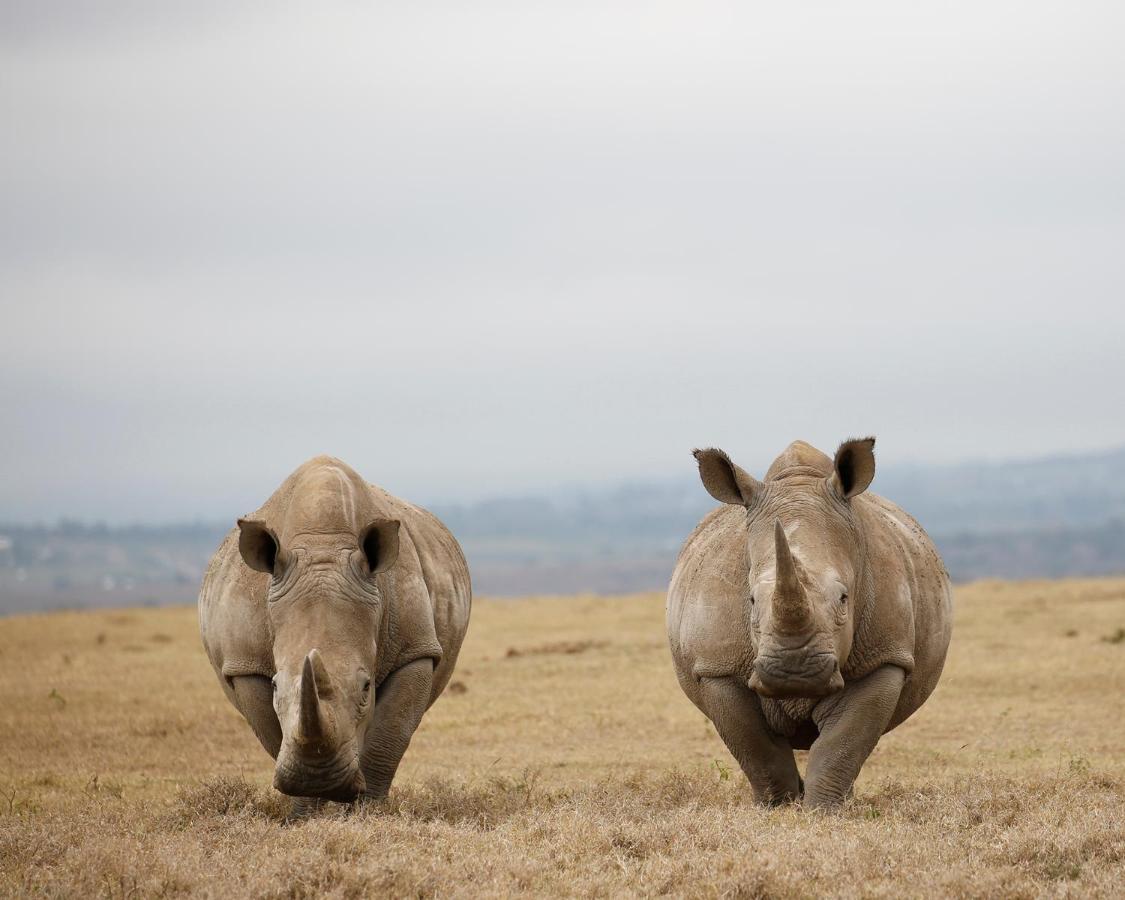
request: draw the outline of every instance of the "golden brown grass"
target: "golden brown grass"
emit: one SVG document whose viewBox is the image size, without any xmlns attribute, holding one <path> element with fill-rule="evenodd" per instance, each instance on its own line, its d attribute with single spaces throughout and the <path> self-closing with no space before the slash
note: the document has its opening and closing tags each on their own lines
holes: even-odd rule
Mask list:
<svg viewBox="0 0 1125 900">
<path fill-rule="evenodd" d="M 678 690 L 664 643 L 662 596 L 478 602 L 454 685 L 426 716 L 385 808 L 332 812 L 295 825 L 283 821 L 289 802 L 269 788 L 271 762 L 224 698 L 203 656 L 191 609 L 74 613 L 0 619 L 0 892 L 65 896 L 394 896 L 544 894 L 733 896 L 1120 896 L 1125 890 L 1125 646 L 1125 580 L 977 584 L 957 590 L 958 615 L 950 661 L 938 692 L 913 719 L 885 738 L 863 772 L 855 799 L 836 817 L 753 807 L 744 780 L 710 726 Z"/>
</svg>

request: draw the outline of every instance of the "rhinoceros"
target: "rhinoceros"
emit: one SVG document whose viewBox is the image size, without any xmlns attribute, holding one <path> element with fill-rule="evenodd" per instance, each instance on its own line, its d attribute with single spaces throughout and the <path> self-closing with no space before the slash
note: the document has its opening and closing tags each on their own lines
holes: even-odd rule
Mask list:
<svg viewBox="0 0 1125 900">
<path fill-rule="evenodd" d="M 874 438 L 844 441 L 832 458 L 803 441 L 792 442 L 758 482 L 719 449 L 694 450 L 704 488 L 723 504 L 705 517 L 687 540 L 679 556 L 668 593 L 667 629 L 677 677 L 685 694 L 708 717 L 749 780 L 756 800 L 768 806 L 799 799 L 808 807 L 832 808 L 849 796 L 861 768 L 882 735 L 904 721 L 923 704 L 938 683 L 950 641 L 952 609 L 950 579 L 937 550 L 916 520 L 890 501 L 866 491 L 875 474 Z M 810 750 L 805 778 L 799 776 L 793 750 Z"/>
<path fill-rule="evenodd" d="M 298 812 L 308 812 L 323 800 L 383 799 L 422 716 L 449 682 L 467 627 L 471 608 L 471 583 L 466 561 L 456 540 L 435 516 L 368 483 L 342 461 L 321 455 L 299 466 L 258 511 L 238 520 L 209 563 L 199 597 L 199 619 L 204 646 L 226 696 L 247 721 L 266 751 L 275 759 L 274 786 L 282 792 L 300 798 Z"/>
</svg>

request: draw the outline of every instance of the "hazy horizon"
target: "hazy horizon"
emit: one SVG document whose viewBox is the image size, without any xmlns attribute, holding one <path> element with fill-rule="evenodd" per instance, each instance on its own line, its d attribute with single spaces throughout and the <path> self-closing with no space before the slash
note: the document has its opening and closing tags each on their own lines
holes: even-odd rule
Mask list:
<svg viewBox="0 0 1125 900">
<path fill-rule="evenodd" d="M 406 8 L 267 10 L 244 3 L 93 6 L 10 2 L 0 13 L 0 305 L 0 520 L 209 521 L 255 508 L 300 461 L 323 451 L 343 458 L 370 479 L 423 503 L 549 493 L 557 486 L 672 477 L 690 469 L 690 447 L 716 444 L 753 467 L 799 436 L 830 452 L 843 437 L 876 433 L 880 462 L 894 464 L 1035 458 L 1125 445 L 1125 420 L 1109 406 L 1125 380 L 1125 116 L 1125 60 L 1117 46 L 1125 10 L 1115 4 L 959 3 L 928 9 L 885 2 L 776 8 L 712 3 L 632 5 L 413 4 Z"/>
<path fill-rule="evenodd" d="M 699 482 L 696 467 L 690 455 L 686 453 L 680 470 L 641 478 L 608 477 L 583 482 L 560 480 L 525 490 L 505 490 L 438 496 L 421 495 L 410 497 L 414 503 L 439 511 L 460 510 L 464 512 L 497 503 L 547 501 L 558 510 L 590 500 L 601 503 L 618 493 L 627 494 L 639 491 L 651 501 L 651 493 L 664 494 L 671 490 L 687 490 L 691 499 L 706 507 L 713 503 Z M 935 462 L 908 460 L 893 462 L 880 461 L 871 490 L 895 498 L 902 487 L 939 495 L 942 489 L 941 475 L 952 471 L 962 477 L 975 470 L 985 473 L 1010 466 L 1015 469 L 1064 463 L 1073 460 L 1080 463 L 1102 462 L 1125 456 L 1124 444 L 1091 450 L 994 459 L 981 458 Z M 238 509 L 228 508 L 189 518 L 144 519 L 124 517 L 86 516 L 64 513 L 52 517 L 0 518 L 0 526 L 53 529 L 66 523 L 84 528 L 143 529 L 214 527 L 253 510 L 273 491 L 267 493 Z M 773 457 L 760 460 L 737 460 L 753 474 L 763 476 Z M 1013 491 L 1023 476 L 1013 472 L 1004 471 L 1008 490 Z M 913 479 L 915 472 L 923 476 L 921 480 Z M 382 484 L 393 491 L 396 486 Z"/>
</svg>

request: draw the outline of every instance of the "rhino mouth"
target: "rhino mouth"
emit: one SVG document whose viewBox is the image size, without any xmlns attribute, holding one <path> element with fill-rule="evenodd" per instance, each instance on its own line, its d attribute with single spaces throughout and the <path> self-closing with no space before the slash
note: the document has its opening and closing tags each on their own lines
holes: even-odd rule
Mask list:
<svg viewBox="0 0 1125 900">
<path fill-rule="evenodd" d="M 327 767 L 310 766 L 299 763 L 279 763 L 275 770 L 274 787 L 281 792 L 290 796 L 311 797 L 340 802 L 351 802 L 358 798 L 366 789 L 365 779 L 355 760 Z"/>
<path fill-rule="evenodd" d="M 761 655 L 755 660 L 753 672 L 747 685 L 761 696 L 773 698 L 810 698 L 823 697 L 835 693 L 845 687 L 835 654 L 828 652 L 811 656 L 789 657 L 782 655 Z"/>
</svg>

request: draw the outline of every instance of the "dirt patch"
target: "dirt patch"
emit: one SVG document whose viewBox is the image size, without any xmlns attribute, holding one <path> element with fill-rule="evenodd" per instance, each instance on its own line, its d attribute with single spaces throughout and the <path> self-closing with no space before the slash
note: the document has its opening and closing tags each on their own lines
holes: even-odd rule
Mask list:
<svg viewBox="0 0 1125 900">
<path fill-rule="evenodd" d="M 527 647 L 509 647 L 505 654 L 505 658 L 514 658 L 526 656 L 537 656 L 558 654 L 563 655 L 573 655 L 610 646 L 608 641 L 590 640 L 579 640 L 577 641 L 558 641 Z"/>
</svg>

